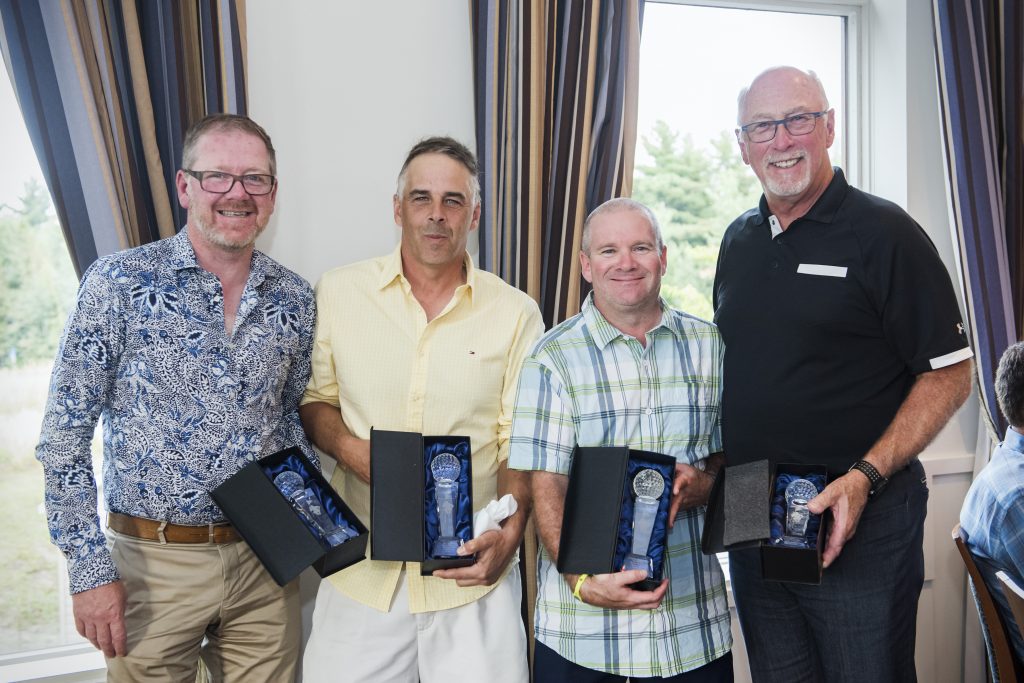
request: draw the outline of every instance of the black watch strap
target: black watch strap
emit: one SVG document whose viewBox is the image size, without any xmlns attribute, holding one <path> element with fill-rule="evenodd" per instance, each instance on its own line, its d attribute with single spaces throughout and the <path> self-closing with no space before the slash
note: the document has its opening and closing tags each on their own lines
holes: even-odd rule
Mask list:
<svg viewBox="0 0 1024 683">
<path fill-rule="evenodd" d="M 870 483 L 869 497 L 872 497 L 881 492 L 888 483 L 888 479 L 882 475 L 871 463 L 865 460 L 859 460 L 852 465 L 848 471 L 852 471 L 857 470 L 866 476 Z"/>
</svg>

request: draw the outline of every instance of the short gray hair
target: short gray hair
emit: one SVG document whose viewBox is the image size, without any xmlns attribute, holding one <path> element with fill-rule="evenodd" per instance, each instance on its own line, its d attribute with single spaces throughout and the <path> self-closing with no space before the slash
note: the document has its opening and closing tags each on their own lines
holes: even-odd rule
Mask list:
<svg viewBox="0 0 1024 683">
<path fill-rule="evenodd" d="M 443 136 L 436 136 L 426 138 L 417 143 L 408 153 L 398 176 L 396 186 L 396 193 L 400 199 L 404 193 L 407 168 L 413 160 L 419 156 L 427 154 L 442 154 L 460 163 L 469 173 L 473 204 L 480 203 L 480 185 L 478 177 L 478 164 L 475 156 L 465 145 L 451 137 Z"/>
<path fill-rule="evenodd" d="M 623 211 L 631 211 L 641 214 L 648 222 L 653 230 L 657 247 L 659 251 L 665 246 L 658 220 L 652 211 L 645 205 L 630 198 L 621 197 L 611 199 L 603 203 L 593 210 L 587 217 L 584 224 L 581 241 L 581 250 L 585 253 L 589 253 L 591 238 L 591 224 L 595 218 L 607 213 Z"/>
<path fill-rule="evenodd" d="M 824 110 L 829 110 L 829 101 L 823 85 L 815 71 L 811 70 L 804 71 L 795 67 L 783 66 L 777 66 L 769 68 L 757 75 L 749 85 L 743 87 L 740 91 L 737 97 L 737 125 L 741 127 L 745 123 L 742 119 L 742 116 L 750 88 L 756 81 L 764 75 L 772 71 L 783 69 L 794 69 L 801 72 L 815 84 L 821 96 Z"/>
<path fill-rule="evenodd" d="M 1024 343 L 1019 342 L 1012 345 L 1003 353 L 998 365 L 994 385 L 997 401 L 1000 408 L 1010 425 L 1018 429 L 1024 428 Z"/>
</svg>

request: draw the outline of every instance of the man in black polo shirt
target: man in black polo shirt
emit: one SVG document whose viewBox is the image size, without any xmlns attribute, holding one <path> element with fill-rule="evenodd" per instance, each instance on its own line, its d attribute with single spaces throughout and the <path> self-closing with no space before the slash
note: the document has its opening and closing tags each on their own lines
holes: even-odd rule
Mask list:
<svg viewBox="0 0 1024 683">
<path fill-rule="evenodd" d="M 835 520 L 822 557 L 825 569 L 820 587 L 761 580 L 757 549 L 730 553 L 731 583 L 755 681 L 913 681 L 916 611 L 924 574 L 922 542 L 927 496 L 923 468 L 916 458 L 969 395 L 971 351 L 949 276 L 925 232 L 899 206 L 850 187 L 840 169 L 831 167 L 827 151 L 834 139 L 834 113 L 815 74 L 780 66 L 762 73 L 740 94 L 737 138 L 744 161 L 751 166 L 765 190 L 759 206 L 743 214 L 728 228 L 721 247 L 714 288 L 715 318 L 725 341 L 723 432 L 727 466 L 761 460 L 828 465 L 831 484 L 807 506 L 814 514 L 829 509 Z"/>
</svg>

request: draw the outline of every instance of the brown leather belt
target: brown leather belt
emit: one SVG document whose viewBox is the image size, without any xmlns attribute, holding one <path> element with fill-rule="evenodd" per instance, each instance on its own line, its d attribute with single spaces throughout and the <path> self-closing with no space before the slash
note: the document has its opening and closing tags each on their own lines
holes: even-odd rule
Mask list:
<svg viewBox="0 0 1024 683">
<path fill-rule="evenodd" d="M 107 526 L 116 532 L 139 539 L 157 541 L 162 544 L 173 543 L 182 543 L 195 544 L 202 543 L 223 544 L 235 542 L 242 539 L 234 527 L 227 523 L 213 524 L 202 526 L 186 526 L 131 516 L 109 511 Z"/>
</svg>

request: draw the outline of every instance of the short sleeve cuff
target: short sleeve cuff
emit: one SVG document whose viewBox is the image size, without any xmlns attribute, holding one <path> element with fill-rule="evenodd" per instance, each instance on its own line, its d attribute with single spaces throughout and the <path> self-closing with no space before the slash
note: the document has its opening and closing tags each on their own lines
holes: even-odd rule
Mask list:
<svg viewBox="0 0 1024 683">
<path fill-rule="evenodd" d="M 936 357 L 928 359 L 929 370 L 935 370 L 950 366 L 970 358 L 974 356 L 972 349 L 969 346 L 956 351 Z"/>
</svg>

